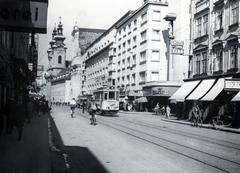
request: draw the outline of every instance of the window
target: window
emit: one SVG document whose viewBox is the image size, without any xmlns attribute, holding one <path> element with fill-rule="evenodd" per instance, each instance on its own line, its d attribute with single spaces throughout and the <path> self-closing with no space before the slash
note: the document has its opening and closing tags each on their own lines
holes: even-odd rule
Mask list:
<svg viewBox="0 0 240 173">
<path fill-rule="evenodd" d="M 137 36 L 134 36 L 133 39 L 133 41 L 134 47 L 137 43 Z"/>
<path fill-rule="evenodd" d="M 128 74 L 126 81 L 127 79 L 126 83 L 129 84 L 130 84 L 130 76 Z"/>
<path fill-rule="evenodd" d="M 152 72 L 151 75 L 151 80 L 154 81 L 158 81 L 159 79 L 159 72 Z"/>
<path fill-rule="evenodd" d="M 146 30 L 142 32 L 141 33 L 141 42 L 146 41 L 147 37 L 147 31 Z"/>
<path fill-rule="evenodd" d="M 202 73 L 207 73 L 207 52 L 203 52 L 205 53 L 202 53 Z"/>
<path fill-rule="evenodd" d="M 223 54 L 223 50 L 222 49 L 218 49 L 216 50 L 215 51 L 215 56 L 213 62 L 213 71 L 218 71 L 222 70 L 222 64 Z"/>
<path fill-rule="evenodd" d="M 140 53 L 140 62 L 146 61 L 146 51 L 144 51 Z"/>
<path fill-rule="evenodd" d="M 198 25 L 196 27 L 197 31 L 196 36 L 199 37 L 201 36 L 201 22 L 202 18 L 198 18 L 197 21 L 196 25 Z"/>
<path fill-rule="evenodd" d="M 240 2 L 236 1 L 233 1 L 231 8 L 231 24 L 233 24 L 238 23 L 239 13 L 239 4 L 238 3 Z"/>
<path fill-rule="evenodd" d="M 232 69 L 233 68 L 237 68 L 237 58 L 238 54 L 237 56 L 238 46 L 237 45 L 233 45 L 232 47 L 231 45 L 230 52 L 230 68 Z"/>
<path fill-rule="evenodd" d="M 128 48 L 132 47 L 131 46 L 131 41 L 130 38 L 127 42 L 128 44 Z"/>
<path fill-rule="evenodd" d="M 142 22 L 146 21 L 147 17 L 147 13 L 145 11 L 145 13 L 141 15 Z"/>
<path fill-rule="evenodd" d="M 156 30 L 154 29 L 152 33 L 152 40 L 160 41 L 158 40 L 160 40 L 160 30 Z"/>
<path fill-rule="evenodd" d="M 154 50 L 152 51 L 151 60 L 154 61 L 159 61 L 160 59 L 160 51 L 158 50 Z"/>
<path fill-rule="evenodd" d="M 118 46 L 119 51 L 121 51 L 121 45 Z"/>
<path fill-rule="evenodd" d="M 126 59 L 122 60 L 122 68 L 125 69 L 125 60 Z"/>
<path fill-rule="evenodd" d="M 208 33 L 208 15 L 209 14 L 203 16 L 203 35 L 209 34 Z"/>
<path fill-rule="evenodd" d="M 137 28 L 137 19 L 135 19 L 134 22 L 134 29 Z"/>
<path fill-rule="evenodd" d="M 131 24 L 129 24 L 128 27 L 128 33 L 132 32 L 131 31 Z"/>
<path fill-rule="evenodd" d="M 131 83 L 133 84 L 137 83 L 136 82 L 135 74 L 132 74 L 132 78 Z"/>
<path fill-rule="evenodd" d="M 62 56 L 60 54 L 58 57 L 58 64 L 61 64 L 62 62 Z"/>
<path fill-rule="evenodd" d="M 218 11 L 216 12 L 215 25 L 215 30 L 218 30 L 222 28 L 222 26 L 223 16 L 222 11 Z"/>
<path fill-rule="evenodd" d="M 160 21 L 161 17 L 161 15 L 160 11 L 155 11 L 154 9 L 153 13 L 152 20 L 156 21 Z"/>
<path fill-rule="evenodd" d="M 119 60 L 117 68 L 119 71 L 120 67 L 121 64 Z"/>
<path fill-rule="evenodd" d="M 123 75 L 122 80 L 122 84 L 125 84 L 125 77 Z"/>
<path fill-rule="evenodd" d="M 198 54 L 196 56 L 196 74 L 200 74 L 200 68 L 201 60 L 201 56 L 202 55 Z"/>
<path fill-rule="evenodd" d="M 130 57 L 128 57 L 127 60 L 127 67 L 130 67 Z"/>
<path fill-rule="evenodd" d="M 126 43 L 124 41 L 123 45 L 123 49 L 124 51 L 126 47 Z"/>
<path fill-rule="evenodd" d="M 133 55 L 132 59 L 133 57 L 132 61 L 132 65 L 136 65 L 136 55 Z"/>
<path fill-rule="evenodd" d="M 146 72 L 142 72 L 138 73 L 140 74 L 140 82 L 145 82 L 146 78 Z"/>
</svg>

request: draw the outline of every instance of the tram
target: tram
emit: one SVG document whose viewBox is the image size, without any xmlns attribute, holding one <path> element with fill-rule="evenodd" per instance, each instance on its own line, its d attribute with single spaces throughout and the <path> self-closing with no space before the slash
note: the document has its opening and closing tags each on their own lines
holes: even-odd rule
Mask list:
<svg viewBox="0 0 240 173">
<path fill-rule="evenodd" d="M 117 115 L 117 114 L 119 110 L 119 90 L 118 90 L 113 87 L 104 86 L 102 87 L 97 89 L 93 92 L 94 100 L 95 98 L 95 103 L 99 106 L 100 110 L 100 114 L 103 115 Z"/>
</svg>

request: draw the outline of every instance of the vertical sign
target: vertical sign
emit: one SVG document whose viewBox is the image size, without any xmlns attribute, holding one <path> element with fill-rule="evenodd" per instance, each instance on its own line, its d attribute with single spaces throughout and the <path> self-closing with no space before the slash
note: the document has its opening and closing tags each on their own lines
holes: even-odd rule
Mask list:
<svg viewBox="0 0 240 173">
<path fill-rule="evenodd" d="M 0 0 L 0 27 L 1 27 L 7 30 L 26 32 L 45 33 L 46 33 L 47 21 L 47 16 L 48 0 Z"/>
</svg>

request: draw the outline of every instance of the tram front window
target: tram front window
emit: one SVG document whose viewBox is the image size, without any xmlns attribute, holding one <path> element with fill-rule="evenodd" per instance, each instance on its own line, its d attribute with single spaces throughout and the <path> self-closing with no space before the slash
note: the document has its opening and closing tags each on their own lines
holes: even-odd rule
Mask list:
<svg viewBox="0 0 240 173">
<path fill-rule="evenodd" d="M 108 98 L 108 94 L 106 93 L 104 93 L 104 100 L 107 100 Z"/>
<path fill-rule="evenodd" d="M 109 99 L 115 100 L 113 99 L 115 99 L 115 95 L 114 92 L 109 92 Z"/>
</svg>

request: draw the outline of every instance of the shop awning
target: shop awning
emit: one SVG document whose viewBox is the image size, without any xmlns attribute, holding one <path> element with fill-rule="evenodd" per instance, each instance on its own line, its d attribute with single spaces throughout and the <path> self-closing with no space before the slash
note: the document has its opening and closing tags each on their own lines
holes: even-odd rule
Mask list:
<svg viewBox="0 0 240 173">
<path fill-rule="evenodd" d="M 198 86 L 186 99 L 187 100 L 198 100 L 206 94 L 212 86 L 214 84 L 215 80 L 216 79 L 204 79 L 206 80 L 202 80 L 202 81 Z"/>
<path fill-rule="evenodd" d="M 225 83 L 225 79 L 224 78 L 220 78 L 211 89 L 201 100 L 202 101 L 211 101 L 215 99 L 224 88 Z"/>
<path fill-rule="evenodd" d="M 200 81 L 198 80 L 196 81 L 192 81 L 186 82 L 172 95 L 169 99 L 173 101 L 179 102 L 183 102 L 184 101 L 186 96 L 198 85 Z"/>
<path fill-rule="evenodd" d="M 237 94 L 231 101 L 240 101 L 240 90 Z"/>
</svg>

